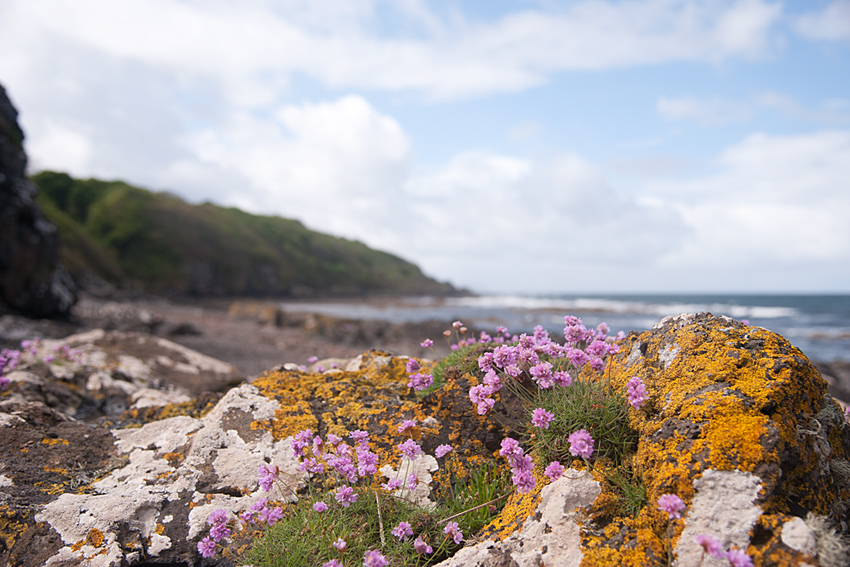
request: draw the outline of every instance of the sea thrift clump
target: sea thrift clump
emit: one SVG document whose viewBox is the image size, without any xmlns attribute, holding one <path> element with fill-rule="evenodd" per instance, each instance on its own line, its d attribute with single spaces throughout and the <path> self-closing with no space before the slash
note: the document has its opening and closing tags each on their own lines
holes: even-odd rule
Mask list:
<svg viewBox="0 0 850 567">
<path fill-rule="evenodd" d="M 594 440 L 590 434 L 584 428 L 571 434 L 568 439 L 570 446 L 569 452 L 574 456 L 579 456 L 585 459 L 589 458 L 594 451 Z"/>
</svg>

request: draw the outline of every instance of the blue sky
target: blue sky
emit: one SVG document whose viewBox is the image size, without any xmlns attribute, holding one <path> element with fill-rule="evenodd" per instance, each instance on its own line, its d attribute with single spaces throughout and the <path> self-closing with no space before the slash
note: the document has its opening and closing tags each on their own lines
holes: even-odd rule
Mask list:
<svg viewBox="0 0 850 567">
<path fill-rule="evenodd" d="M 0 79 L 19 111 L 33 170 L 58 169 L 83 177 L 116 178 L 198 202 L 207 201 L 298 219 L 314 229 L 362 241 L 415 262 L 433 277 L 482 292 L 850 292 L 850 1 L 709 0 L 450 2 L 357 0 L 220 2 L 203 1 L 7 0 L 0 5 Z"/>
</svg>

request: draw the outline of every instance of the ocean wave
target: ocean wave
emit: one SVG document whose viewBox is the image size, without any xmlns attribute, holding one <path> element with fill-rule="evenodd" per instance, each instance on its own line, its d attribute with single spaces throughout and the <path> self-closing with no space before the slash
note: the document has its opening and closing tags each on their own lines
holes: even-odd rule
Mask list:
<svg viewBox="0 0 850 567">
<path fill-rule="evenodd" d="M 468 308 L 487 309 L 507 309 L 529 311 L 561 311 L 565 314 L 582 313 L 589 313 L 625 315 L 643 315 L 664 316 L 682 313 L 709 312 L 719 315 L 725 315 L 738 319 L 748 318 L 761 319 L 791 318 L 799 314 L 795 308 L 779 306 L 753 306 L 721 303 L 651 302 L 640 300 L 629 300 L 589 297 L 561 298 L 534 297 L 515 295 L 486 295 L 481 296 L 454 298 L 447 300 L 447 304 Z"/>
</svg>

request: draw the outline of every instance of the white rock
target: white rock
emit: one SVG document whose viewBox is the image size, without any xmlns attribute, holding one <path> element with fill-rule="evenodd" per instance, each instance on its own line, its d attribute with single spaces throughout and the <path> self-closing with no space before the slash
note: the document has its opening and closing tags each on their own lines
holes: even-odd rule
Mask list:
<svg viewBox="0 0 850 567">
<path fill-rule="evenodd" d="M 693 483 L 696 493 L 685 518 L 685 527 L 675 547 L 675 553 L 678 559 L 674 564 L 678 567 L 697 567 L 701 564 L 705 567 L 715 567 L 728 566 L 728 562 L 703 555 L 702 547 L 693 541 L 696 535 L 705 534 L 715 537 L 725 548 L 734 547 L 746 549 L 750 541 L 749 532 L 755 525 L 762 512 L 755 502 L 761 487 L 761 479 L 750 473 L 736 470 L 732 471 L 721 471 L 708 469 Z"/>
<path fill-rule="evenodd" d="M 526 520 L 521 529 L 502 541 L 489 539 L 467 548 L 463 548 L 451 558 L 439 564 L 438 567 L 484 567 L 495 564 L 522 567 L 538 567 L 542 565 L 564 567 L 579 567 L 583 556 L 580 547 L 580 528 L 575 520 L 576 510 L 591 506 L 601 492 L 600 486 L 587 472 L 568 469 L 561 478 L 543 488 L 541 492 L 541 500 L 534 513 Z"/>
</svg>

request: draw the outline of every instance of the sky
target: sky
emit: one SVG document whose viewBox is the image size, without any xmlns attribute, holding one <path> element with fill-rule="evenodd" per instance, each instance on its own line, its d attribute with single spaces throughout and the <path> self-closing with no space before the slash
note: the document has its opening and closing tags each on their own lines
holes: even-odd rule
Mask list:
<svg viewBox="0 0 850 567">
<path fill-rule="evenodd" d="M 118 179 L 153 190 L 168 191 L 194 203 L 207 202 L 300 220 L 311 229 L 359 241 L 417 263 L 428 276 L 482 293 L 850 293 L 850 1 L 686 0 L 465 0 L 277 0 L 233 2 L 211 0 L 1 0 L 0 5 L 0 80 L 18 111 L 32 172 L 50 169 L 85 178 Z"/>
</svg>

